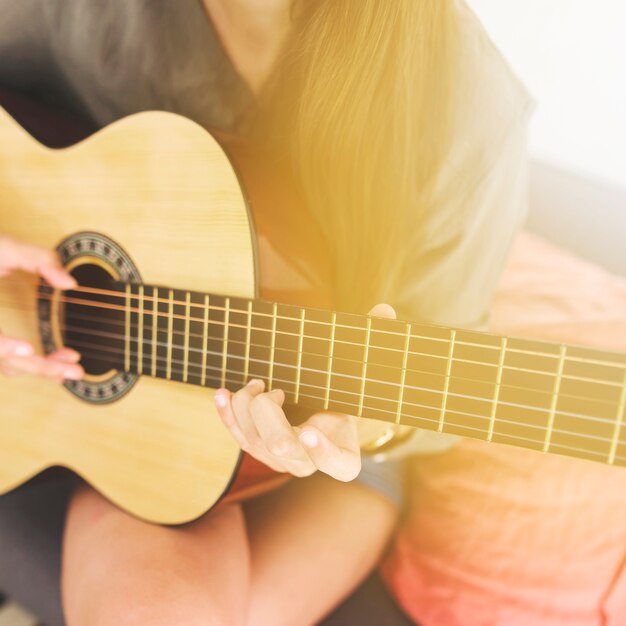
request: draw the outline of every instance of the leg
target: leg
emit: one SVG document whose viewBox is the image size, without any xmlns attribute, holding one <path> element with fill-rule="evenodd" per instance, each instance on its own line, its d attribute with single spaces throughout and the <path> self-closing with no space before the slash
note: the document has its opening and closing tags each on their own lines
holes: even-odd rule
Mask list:
<svg viewBox="0 0 626 626">
<path fill-rule="evenodd" d="M 397 509 L 386 497 L 358 483 L 342 484 L 322 475 L 290 482 L 286 487 L 246 503 L 247 534 L 241 507 L 232 505 L 212 512 L 181 530 L 148 525 L 120 512 L 89 488 L 82 487 L 72 501 L 68 515 L 64 550 L 63 593 L 68 626 L 156 626 L 183 623 L 187 626 L 267 626 L 297 626 L 316 623 L 361 582 L 378 560 L 396 523 Z"/>
<path fill-rule="evenodd" d="M 150 525 L 121 512 L 88 487 L 81 487 L 74 496 L 69 509 L 65 534 L 62 579 L 64 607 L 68 626 L 154 626 L 180 624 L 187 626 L 239 626 L 244 624 L 249 575 L 249 555 L 243 515 L 239 505 L 225 506 L 182 528 L 168 528 Z"/>
<path fill-rule="evenodd" d="M 340 483 L 320 474 L 307 479 L 294 480 L 281 489 L 246 503 L 245 508 L 250 545 L 252 578 L 249 603 L 248 626 L 302 626 L 315 624 L 351 592 L 367 575 L 378 561 L 391 535 L 398 516 L 398 509 L 387 497 L 359 483 Z"/>
</svg>

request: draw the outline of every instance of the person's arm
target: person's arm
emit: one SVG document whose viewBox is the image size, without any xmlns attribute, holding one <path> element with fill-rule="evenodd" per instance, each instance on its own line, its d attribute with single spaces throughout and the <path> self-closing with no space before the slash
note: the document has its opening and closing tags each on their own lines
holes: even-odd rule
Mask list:
<svg viewBox="0 0 626 626">
<path fill-rule="evenodd" d="M 46 356 L 37 355 L 32 345 L 24 340 L 5 336 L 0 333 L 0 373 L 7 376 L 26 375 L 37 375 L 61 381 L 65 379 L 80 379 L 83 375 L 83 369 L 78 363 L 81 355 L 67 347 Z M 56 254 L 50 251 L 19 242 L 4 236 L 0 236 L 0 279 L 17 270 L 40 274 L 51 286 L 61 289 L 69 289 L 76 285 L 75 281 L 62 267 Z"/>
</svg>

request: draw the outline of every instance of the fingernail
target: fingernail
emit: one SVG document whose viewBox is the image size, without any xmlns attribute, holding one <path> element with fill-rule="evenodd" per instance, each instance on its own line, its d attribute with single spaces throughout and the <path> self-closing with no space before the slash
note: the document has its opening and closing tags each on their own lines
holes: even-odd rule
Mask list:
<svg viewBox="0 0 626 626">
<path fill-rule="evenodd" d="M 14 353 L 16 356 L 27 357 L 25 356 L 30 356 L 33 354 L 33 350 L 32 346 L 23 344 L 20 344 L 15 347 Z"/>
<path fill-rule="evenodd" d="M 225 408 L 228 404 L 228 390 L 221 390 L 216 391 L 214 398 L 216 405 L 220 408 Z"/>
<path fill-rule="evenodd" d="M 254 386 L 260 384 L 262 384 L 262 381 L 259 379 L 251 379 L 247 384 L 247 386 Z"/>
<path fill-rule="evenodd" d="M 300 440 L 305 447 L 309 448 L 313 448 L 317 446 L 319 442 L 318 436 L 315 432 L 311 431 L 303 431 L 299 436 Z"/>
</svg>

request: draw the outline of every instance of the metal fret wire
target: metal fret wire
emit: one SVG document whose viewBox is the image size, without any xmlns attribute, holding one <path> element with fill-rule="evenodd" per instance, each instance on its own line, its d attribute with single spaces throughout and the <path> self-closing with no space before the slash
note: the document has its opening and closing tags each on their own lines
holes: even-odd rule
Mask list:
<svg viewBox="0 0 626 626">
<path fill-rule="evenodd" d="M 551 442 L 552 433 L 557 410 L 558 398 L 562 380 L 564 363 L 566 356 L 566 350 L 565 346 L 561 346 L 560 351 L 560 356 L 557 374 L 551 400 L 550 411 L 547 429 L 543 447 L 543 452 L 548 452 Z"/>
<path fill-rule="evenodd" d="M 451 373 L 456 335 L 456 330 L 450 330 L 450 344 L 447 363 L 446 373 L 444 381 L 444 388 L 442 397 L 441 412 L 438 428 L 438 432 L 443 432 L 444 424 L 444 418 L 446 411 L 446 405 L 447 403 L 449 386 L 451 378 Z"/>
<path fill-rule="evenodd" d="M 396 418 L 396 424 L 401 424 L 401 418 L 406 379 L 407 364 L 408 358 L 408 350 L 410 341 L 411 329 L 411 324 L 407 322 L 407 329 L 404 353 L 403 357 L 402 370 L 398 402 L 398 406 Z"/>
<path fill-rule="evenodd" d="M 609 463 L 612 464 L 614 463 L 618 442 L 620 442 L 619 438 L 625 417 L 626 409 L 626 374 L 625 372 L 624 382 L 617 413 L 617 419 L 614 430 L 612 440 L 611 448 L 609 456 Z"/>
<path fill-rule="evenodd" d="M 502 377 L 503 373 L 505 356 L 507 347 L 507 338 L 503 336 L 501 344 L 501 350 L 498 368 L 497 377 L 492 404 L 490 419 L 488 436 L 487 440 L 491 442 L 493 437 L 499 396 L 502 383 Z"/>
</svg>

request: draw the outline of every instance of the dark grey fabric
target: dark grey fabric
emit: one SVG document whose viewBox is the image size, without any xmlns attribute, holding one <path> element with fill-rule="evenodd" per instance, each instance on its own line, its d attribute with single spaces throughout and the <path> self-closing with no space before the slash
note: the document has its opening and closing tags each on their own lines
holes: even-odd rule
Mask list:
<svg viewBox="0 0 626 626">
<path fill-rule="evenodd" d="M 207 127 L 230 131 L 253 100 L 251 91 L 232 65 L 200 0 L 47 0 L 0 0 L 0 85 L 12 88 L 54 101 L 79 112 L 100 127 L 133 113 L 153 109 L 179 113 Z"/>
<path fill-rule="evenodd" d="M 329 616 L 320 622 L 318 626 L 411 626 L 415 623 L 401 611 L 378 575 L 374 573 L 341 605 Z"/>
<path fill-rule="evenodd" d="M 48 626 L 64 626 L 61 608 L 59 580 L 60 568 L 61 542 L 68 499 L 75 481 L 73 477 L 64 476 L 37 479 L 0 498 L 0 588 L 14 600 L 34 613 Z"/>
</svg>

